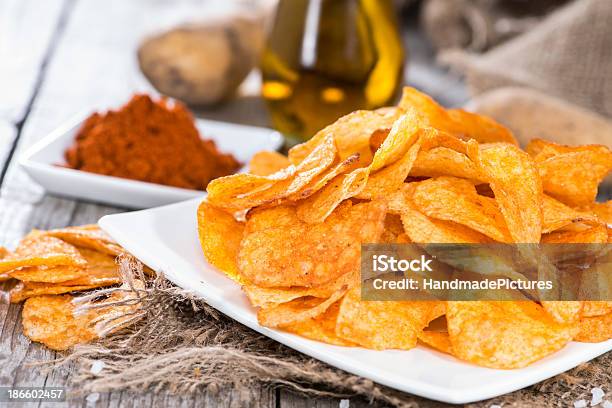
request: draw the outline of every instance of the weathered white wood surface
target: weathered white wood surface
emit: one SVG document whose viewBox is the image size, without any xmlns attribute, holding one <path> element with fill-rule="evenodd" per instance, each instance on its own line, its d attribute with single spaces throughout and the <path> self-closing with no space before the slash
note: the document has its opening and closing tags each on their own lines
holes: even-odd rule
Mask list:
<svg viewBox="0 0 612 408">
<path fill-rule="evenodd" d="M 2 0 L 0 7 L 0 245 L 14 246 L 21 237 L 32 228 L 43 229 L 96 222 L 102 216 L 122 209 L 48 196 L 17 167 L 16 160 L 22 151 L 75 113 L 118 106 L 136 91 L 153 91 L 138 70 L 135 53 L 138 42 L 144 35 L 177 22 L 209 17 L 219 11 L 218 5 L 225 2 L 214 0 L 189 0 L 171 1 L 149 0 Z M 195 396 L 185 397 L 147 393 L 138 395 L 122 392 L 108 393 L 70 401 L 69 406 L 136 407 L 153 406 L 208 407 L 337 407 L 340 400 L 328 398 L 314 400 L 275 390 L 253 389 L 249 395 L 239 395 L 235 390 L 223 390 L 215 395 L 204 392 Z M 37 344 L 32 344 L 21 333 L 20 305 L 0 304 L 0 386 L 67 386 L 70 378 L 70 370 L 42 371 L 27 365 L 31 362 L 56 358 L 56 354 Z M 412 57 L 415 62 L 408 71 L 415 83 L 435 95 L 446 95 L 446 104 L 460 104 L 465 98 L 464 88 L 458 80 L 427 69 L 427 62 L 432 56 L 412 34 L 409 42 L 415 53 Z M 261 101 L 256 98 L 246 98 L 230 106 L 203 113 L 208 117 L 262 125 L 267 121 Z M 365 401 L 353 400 L 350 407 L 367 406 Z"/>
</svg>

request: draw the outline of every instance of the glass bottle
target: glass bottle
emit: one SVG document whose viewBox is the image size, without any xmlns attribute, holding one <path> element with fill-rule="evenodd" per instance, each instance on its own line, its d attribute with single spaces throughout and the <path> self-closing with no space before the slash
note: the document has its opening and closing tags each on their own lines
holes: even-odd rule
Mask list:
<svg viewBox="0 0 612 408">
<path fill-rule="evenodd" d="M 398 94 L 402 81 L 404 55 L 391 0 L 280 0 L 262 57 L 261 68 L 263 79 L 262 94 L 267 103 L 273 124 L 276 128 L 290 137 L 305 140 L 311 137 L 320 129 L 346 114 L 358 109 L 372 109 L 391 104 Z"/>
</svg>

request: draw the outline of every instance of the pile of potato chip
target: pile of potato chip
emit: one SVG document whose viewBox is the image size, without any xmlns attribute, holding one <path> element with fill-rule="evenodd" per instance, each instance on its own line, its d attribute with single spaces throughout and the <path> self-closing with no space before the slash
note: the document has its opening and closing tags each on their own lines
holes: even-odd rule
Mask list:
<svg viewBox="0 0 612 408">
<path fill-rule="evenodd" d="M 362 243 L 608 243 L 612 241 L 612 202 L 595 203 L 598 186 L 612 168 L 612 152 L 604 146 L 569 147 L 535 139 L 523 152 L 509 130 L 488 118 L 457 109 L 444 109 L 426 95 L 407 87 L 398 107 L 353 112 L 318 132 L 312 139 L 291 149 L 287 156 L 265 151 L 252 158 L 250 174 L 237 174 L 217 179 L 208 184 L 208 198 L 198 209 L 199 233 L 203 253 L 210 263 L 241 284 L 252 305 L 258 308 L 259 323 L 332 344 L 377 349 L 411 349 L 421 342 L 463 360 L 483 366 L 498 368 L 521 368 L 560 349 L 571 340 L 597 342 L 612 338 L 612 302 L 443 301 L 362 301 L 360 291 L 360 247 Z"/>
<path fill-rule="evenodd" d="M 74 293 L 120 284 L 122 280 L 115 258 L 123 252 L 122 248 L 95 225 L 80 226 L 46 231 L 34 230 L 24 237 L 13 253 L 1 248 L 0 253 L 0 280 L 17 279 L 17 283 L 9 292 L 11 303 L 17 303 L 25 300 L 22 313 L 24 334 L 34 341 L 40 342 L 55 350 L 65 350 L 76 344 L 87 342 L 99 337 L 100 333 L 96 329 L 95 324 L 127 310 L 116 307 L 103 307 L 104 303 L 121 301 L 132 295 L 127 292 L 119 292 L 98 301 L 96 306 L 81 314 L 75 313 Z"/>
</svg>

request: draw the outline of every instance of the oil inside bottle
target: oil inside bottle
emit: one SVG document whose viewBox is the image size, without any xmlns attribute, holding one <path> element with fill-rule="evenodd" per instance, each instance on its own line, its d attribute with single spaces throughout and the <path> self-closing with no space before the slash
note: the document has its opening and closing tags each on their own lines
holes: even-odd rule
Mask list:
<svg viewBox="0 0 612 408">
<path fill-rule="evenodd" d="M 261 67 L 263 78 L 262 94 L 267 102 L 273 124 L 277 129 L 289 136 L 302 140 L 308 139 L 319 130 L 344 115 L 358 109 L 372 109 L 392 103 L 401 87 L 404 56 L 392 6 L 390 0 L 281 0 L 262 58 Z"/>
</svg>

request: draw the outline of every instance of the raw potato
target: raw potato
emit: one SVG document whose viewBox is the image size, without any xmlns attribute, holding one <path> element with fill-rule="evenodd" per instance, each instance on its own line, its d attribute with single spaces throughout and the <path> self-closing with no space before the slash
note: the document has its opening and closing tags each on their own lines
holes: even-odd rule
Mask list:
<svg viewBox="0 0 612 408">
<path fill-rule="evenodd" d="M 193 105 L 213 105 L 229 98 L 255 65 L 263 40 L 263 34 L 259 22 L 239 17 L 235 17 L 227 20 L 182 26 L 144 40 L 138 51 L 139 64 L 143 73 L 156 89 L 162 93 Z"/>
</svg>

